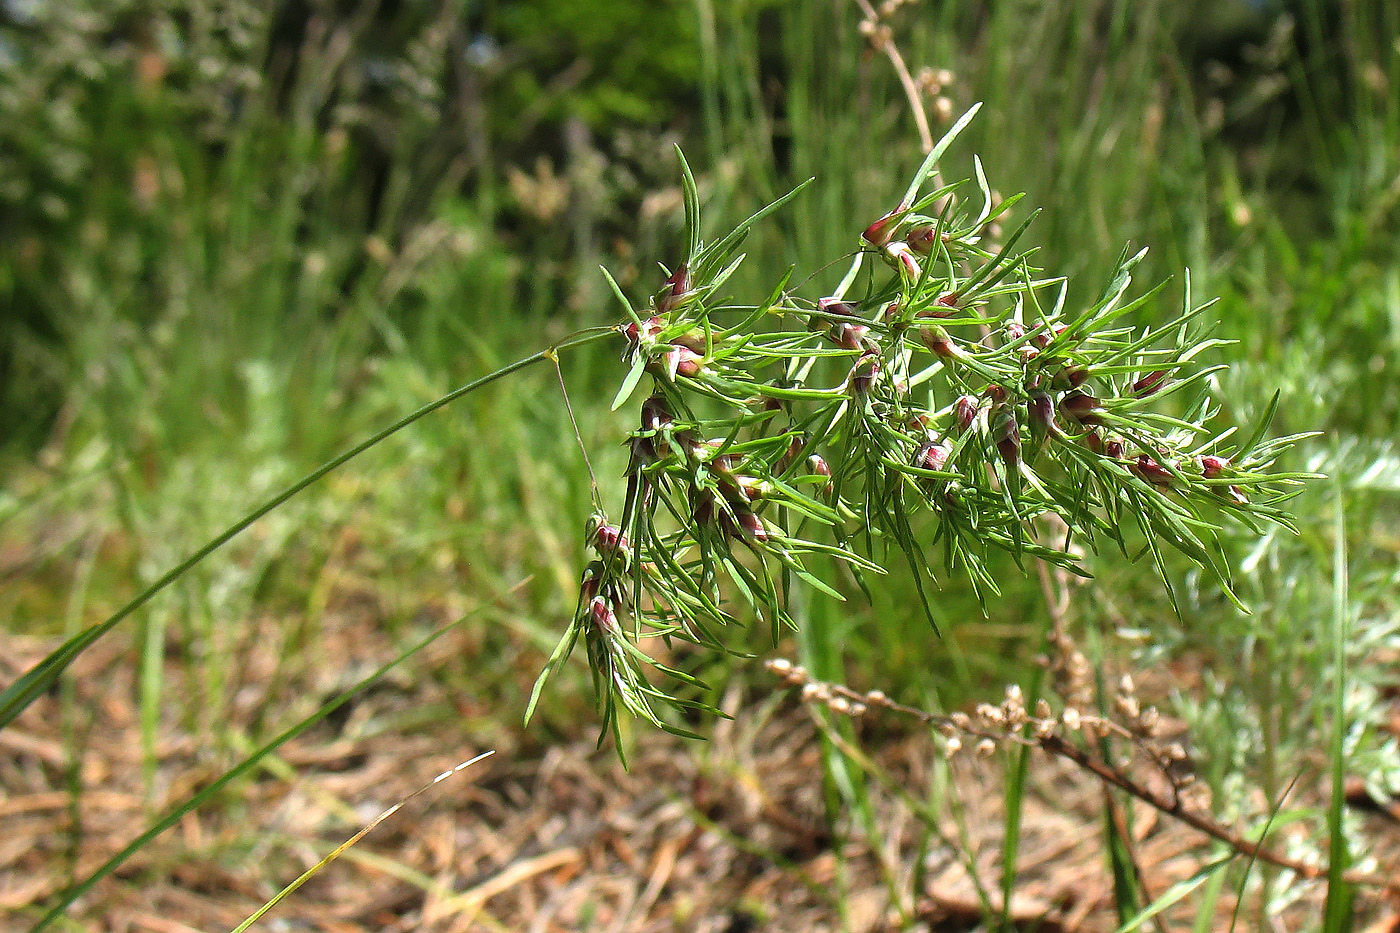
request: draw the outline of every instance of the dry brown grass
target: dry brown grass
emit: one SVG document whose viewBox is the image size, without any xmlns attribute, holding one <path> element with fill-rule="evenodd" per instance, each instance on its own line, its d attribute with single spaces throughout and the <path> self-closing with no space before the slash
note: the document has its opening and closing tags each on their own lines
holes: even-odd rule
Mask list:
<svg viewBox="0 0 1400 933">
<path fill-rule="evenodd" d="M 901 919 L 919 929 L 974 929 L 983 909 L 968 866 L 974 865 L 994 905 L 999 876 L 1001 773 L 996 761 L 960 759 L 925 862 L 926 880 L 917 898 L 910 893 L 923 825 L 907 799 L 877 788 L 873 797 L 881 839 L 868 839 L 846 819 L 831 821 L 824 800 L 821 742 L 813 717 L 789 696 L 735 685 L 723 699 L 734 720 L 717 724 L 710 743 L 689 743 L 659 734 L 640 736 L 628 770 L 586 738 L 541 749 L 528 735 L 503 727 L 493 743 L 499 754 L 417 798 L 264 918 L 262 929 L 337 931 L 791 931 L 900 929 Z M 404 674 L 358 699 L 348 711 L 285 746 L 275 760 L 143 850 L 73 909 L 81 929 L 162 932 L 229 929 L 383 809 L 479 750 L 458 723 L 440 717 L 414 725 L 406 711 L 450 702 L 434 678 Z M 163 809 L 176 805 L 233 763 L 233 751 L 215 755 L 173 712 L 159 728 L 158 770 L 149 786 L 143 776 L 132 650 L 113 640 L 81 656 L 74 669 L 77 741 L 67 740 L 58 697 L 45 697 L 0 736 L 0 906 L 7 930 L 23 927 L 32 907 L 115 852 Z M 1095 931 L 1117 926 L 1102 843 L 1103 787 L 1063 762 L 1036 757 L 1011 915 L 1026 929 Z M 251 640 L 228 733 L 248 737 L 266 729 L 274 696 L 324 697 L 349 671 L 390 653 L 369 599 L 349 593 L 333 603 L 322 664 L 301 669 L 302 683 L 274 683 L 274 673 L 286 671 L 267 639 Z M 1192 873 L 1209 857 L 1198 835 L 1142 806 L 1131 814 L 1137 857 L 1155 895 Z M 864 746 L 900 786 L 920 798 L 936 780 L 937 746 L 928 734 L 872 716 L 859 725 Z M 52 646 L 38 639 L 14 638 L 3 659 L 6 679 Z M 193 689 L 179 652 L 169 652 L 166 673 L 172 706 Z M 465 645 L 448 637 L 413 663 L 428 667 L 452 663 Z M 1375 813 L 1371 829 L 1400 847 L 1395 819 Z M 1314 884 L 1290 916 L 1300 919 L 1321 890 Z M 67 789 L 75 771 L 84 790 L 76 797 Z"/>
</svg>

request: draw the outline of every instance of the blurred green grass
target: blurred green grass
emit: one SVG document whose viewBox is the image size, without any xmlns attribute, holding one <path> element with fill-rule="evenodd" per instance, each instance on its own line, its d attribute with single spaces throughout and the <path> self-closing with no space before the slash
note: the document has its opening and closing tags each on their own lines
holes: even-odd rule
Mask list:
<svg viewBox="0 0 1400 933">
<path fill-rule="evenodd" d="M 283 4 L 277 17 L 252 3 L 207 16 L 200 4 L 6 7 L 0 123 L 12 153 L 0 180 L 4 486 L 0 489 L 1 613 L 17 632 L 55 634 L 99 619 L 240 514 L 352 442 L 453 387 L 578 328 L 617 317 L 595 265 L 603 262 L 634 295 L 651 291 L 680 236 L 679 174 L 667 153 L 678 139 L 698 171 L 712 232 L 811 175 L 818 183 L 751 238 L 734 292 L 765 293 L 790 263 L 815 298 L 841 274 L 822 265 L 846 253 L 865 224 L 892 206 L 920 154 L 906 104 L 888 64 L 862 38 L 854 3 L 697 3 L 537 5 L 529 17 L 504 4 L 329 8 Z M 1400 298 L 1400 13 L 1389 3 L 1206 4 L 911 3 L 889 19 L 909 64 L 949 69 L 951 109 L 986 103 L 945 172 L 959 178 L 979 154 L 995 187 L 1046 209 L 1029 233 L 1044 263 L 1095 280 L 1127 240 L 1152 247 L 1141 282 L 1191 272 L 1197 295 L 1220 295 L 1222 377 L 1223 420 L 1247 423 L 1281 390 L 1279 433 L 1318 430 L 1292 464 L 1335 477 L 1298 501 L 1303 535 L 1228 541 L 1255 614 L 1244 618 L 1182 569 L 1183 616 L 1176 619 L 1152 574 L 1106 554 L 1082 614 L 1100 664 L 1138 669 L 1191 657 L 1202 678 L 1173 701 L 1192 729 L 1205 776 L 1226 802 L 1249 786 L 1276 800 L 1296 774 L 1321 775 L 1332 722 L 1330 677 L 1336 510 L 1345 510 L 1350 570 L 1349 767 L 1378 784 L 1394 778 L 1395 741 L 1367 725 L 1397 650 Z M 176 715 L 211 746 L 225 745 L 246 626 L 273 617 L 292 668 L 314 668 L 328 591 L 350 578 L 374 595 L 392 638 L 413 638 L 424 606 L 448 602 L 479 617 L 459 633 L 462 666 L 422 671 L 492 712 L 472 729 L 515 731 L 531 681 L 574 603 L 591 488 L 551 371 L 536 370 L 432 416 L 303 495 L 176 586 L 124 630 L 141 682 L 147 748 L 161 715 Z M 927 630 L 910 585 L 891 579 L 870 607 L 814 601 L 797 649 L 816 672 L 952 708 L 1027 678 L 1044 614 L 1037 586 L 1007 567 L 1005 594 L 985 619 L 966 587 L 950 579 L 938 597 L 954 627 L 941 642 Z M 612 349 L 566 357 L 562 369 L 604 495 L 619 495 L 625 425 L 606 408 L 623 371 Z M 593 728 L 581 664 L 576 679 L 556 681 L 543 707 L 537 741 Z M 166 693 L 158 659 L 171 650 L 188 656 L 195 695 Z M 583 21 L 617 25 L 547 49 L 538 30 Z M 643 26 L 669 27 L 667 42 L 632 42 Z M 426 711 L 435 728 L 452 728 L 451 710 Z M 765 632 L 735 635 L 762 653 Z M 749 673 L 721 665 L 715 680 Z"/>
</svg>

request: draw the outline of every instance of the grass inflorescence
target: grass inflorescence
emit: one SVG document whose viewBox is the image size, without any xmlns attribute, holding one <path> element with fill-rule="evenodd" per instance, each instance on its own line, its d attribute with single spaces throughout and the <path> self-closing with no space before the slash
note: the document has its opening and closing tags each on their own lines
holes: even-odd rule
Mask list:
<svg viewBox="0 0 1400 933">
<path fill-rule="evenodd" d="M 645 379 L 651 386 L 631 435 L 625 499 L 616 522 L 602 512 L 590 517 L 586 540 L 597 556 L 585 568 L 575 615 L 535 690 L 584 641 L 604 726 L 616 732 L 618 705 L 662 728 L 692 734 L 656 712 L 655 703 L 715 711 L 696 696 L 704 683 L 643 653 L 642 639 L 678 637 L 710 649 L 725 649 L 720 629 L 742 618 L 766 624 L 775 640 L 800 626 L 788 598 L 796 585 L 842 600 L 837 581 L 814 573 L 814 559 L 837 565 L 866 594 L 891 570 L 908 571 L 935 634 L 939 618 L 930 590 L 949 577 L 965 578 L 984 606 L 999 590 L 988 555 L 1040 560 L 1087 577 L 1082 556 L 1112 544 L 1132 561 L 1149 553 L 1168 589 L 1173 578 L 1161 552 L 1173 548 L 1209 574 L 1241 609 L 1217 536 L 1223 522 L 1292 524 L 1282 505 L 1309 474 L 1274 470 L 1278 456 L 1299 438 L 1266 439 L 1271 409 L 1242 441 L 1218 427 L 1206 380 L 1217 370 L 1200 359 L 1220 344 L 1187 286 L 1183 311 L 1158 328 L 1134 328 L 1121 322 L 1162 290 L 1127 297 L 1141 253 L 1124 252 L 1105 287 L 1088 307 L 1069 307 L 1066 277 L 1048 275 L 1015 246 L 1034 214 L 998 244 L 987 232 L 1020 198 L 996 202 L 979 167 L 975 199 L 954 183 L 921 192 L 975 107 L 932 149 L 896 208 L 866 226 L 838 292 L 812 302 L 789 287 L 791 269 L 760 302 L 739 304 L 725 291 L 749 228 L 793 195 L 775 201 L 716 243 L 702 245 L 696 185 L 684 160 L 688 251 L 640 312 L 611 281 L 631 320 L 621 327 L 629 369 L 612 407 L 623 405 Z M 687 688 L 672 693 L 647 678 L 649 666 Z M 1183 395 L 1182 415 L 1153 411 L 1154 402 Z M 1058 520 L 1049 533 L 1036 525 L 1049 515 Z"/>
</svg>

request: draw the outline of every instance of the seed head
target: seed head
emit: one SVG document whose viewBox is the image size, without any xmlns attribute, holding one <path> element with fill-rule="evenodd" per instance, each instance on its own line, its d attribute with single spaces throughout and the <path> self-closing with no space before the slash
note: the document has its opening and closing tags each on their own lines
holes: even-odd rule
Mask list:
<svg viewBox="0 0 1400 933">
<path fill-rule="evenodd" d="M 979 703 L 975 711 L 978 718 L 984 726 L 993 727 L 1002 726 L 1005 722 L 1005 716 L 1002 708 L 986 703 Z"/>
</svg>

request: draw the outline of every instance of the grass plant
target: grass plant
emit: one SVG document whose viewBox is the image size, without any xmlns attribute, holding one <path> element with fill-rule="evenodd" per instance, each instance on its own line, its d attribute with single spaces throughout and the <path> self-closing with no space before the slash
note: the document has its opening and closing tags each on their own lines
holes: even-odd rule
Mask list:
<svg viewBox="0 0 1400 933">
<path fill-rule="evenodd" d="M 388 737 L 426 732 L 453 746 L 534 748 L 604 725 L 624 752 L 640 741 L 624 710 L 676 731 L 710 734 L 724 683 L 767 683 L 746 658 L 780 645 L 818 680 L 876 691 L 938 716 L 971 711 L 1016 684 L 1028 700 L 1068 701 L 1077 663 L 1102 674 L 1082 709 L 1112 715 L 1122 674 L 1181 731 L 1213 818 L 1239 836 L 1328 868 L 1323 880 L 1209 849 L 1180 881 L 1162 883 L 1114 814 L 1133 812 L 1129 791 L 1107 790 L 1101 809 L 1125 928 L 1181 921 L 1209 930 L 1232 911 L 1247 929 L 1284 917 L 1336 931 L 1378 907 L 1344 872 L 1384 874 L 1394 863 L 1343 793 L 1348 778 L 1378 802 L 1399 792 L 1400 754 L 1386 717 L 1397 649 L 1395 375 L 1400 368 L 1399 25 L 1389 3 L 1301 4 L 1297 15 L 1268 18 L 1228 75 L 1197 50 L 1195 5 L 957 3 L 694 5 L 699 107 L 684 147 L 698 172 L 635 168 L 662 179 L 646 236 L 612 237 L 622 206 L 608 189 L 542 230 L 506 181 L 507 133 L 473 141 L 491 157 L 440 168 L 456 137 L 437 124 L 441 32 L 403 14 L 419 54 L 398 60 L 403 109 L 379 207 L 359 174 L 357 112 L 333 103 L 361 85 L 326 56 L 372 36 L 365 24 L 305 39 L 306 70 L 283 85 L 238 83 L 275 41 L 271 23 L 231 3 L 228 23 L 153 19 L 189 44 L 167 55 L 169 80 L 138 80 L 146 41 L 110 42 L 97 6 L 43 4 L 65 41 L 4 66 L 12 150 L 52 173 L 5 177 L 5 408 L 0 520 L 0 608 L 18 637 L 45 639 L 42 665 L 5 664 L 0 719 L 11 733 L 63 716 L 67 762 L 48 778 L 69 795 L 65 887 L 15 911 L 21 925 L 75 910 L 73 925 L 102 922 L 101 892 L 155 875 L 100 879 L 81 816 L 93 795 L 81 765 L 96 714 L 67 665 L 104 636 L 134 679 L 141 775 L 152 829 L 178 822 L 186 804 L 161 812 L 169 735 L 186 735 L 217 764 L 193 802 L 226 814 L 289 732 L 329 718 L 392 657 L 422 700 L 401 717 L 368 725 Z M 888 769 L 878 727 L 819 707 L 825 801 L 839 840 L 884 851 L 880 884 L 902 925 L 919 923 L 930 851 L 962 845 L 987 925 L 1012 916 L 1039 758 L 1022 749 L 937 762 L 924 785 Z M 374 603 L 382 654 L 326 687 L 316 676 L 345 657 L 331 617 L 351 592 Z M 886 42 L 899 49 L 938 138 L 977 100 L 982 108 L 930 172 L 900 178 L 926 155 Z M 1004 790 L 999 863 L 977 864 L 970 766 Z M 922 847 L 905 854 L 884 800 L 915 812 Z M 594 143 L 560 158 L 560 183 L 580 194 Z M 817 180 L 734 239 L 717 236 L 812 177 Z M 1275 513 L 1270 490 L 1303 474 L 1327 474 Z M 503 389 L 470 382 L 517 359 L 538 363 Z M 587 665 L 561 663 L 576 638 L 593 664 L 600 715 L 589 714 Z M 955 483 L 977 516 L 964 525 L 942 496 Z M 1223 430 L 1272 423 L 1284 446 Z M 277 662 L 260 685 L 245 678 L 272 643 Z M 7 766 L 0 779 L 17 796 L 34 770 Z M 1127 446 L 1106 459 L 1087 446 L 1097 434 Z M 1090 370 L 1095 403 L 1066 382 Z M 898 228 L 859 233 L 894 207 Z M 854 864 L 838 902 L 851 923 Z M 439 624 L 470 619 L 416 654 Z M 529 685 L 546 664 L 554 679 L 532 699 Z M 962 395 L 974 420 L 959 434 Z"/>
</svg>

